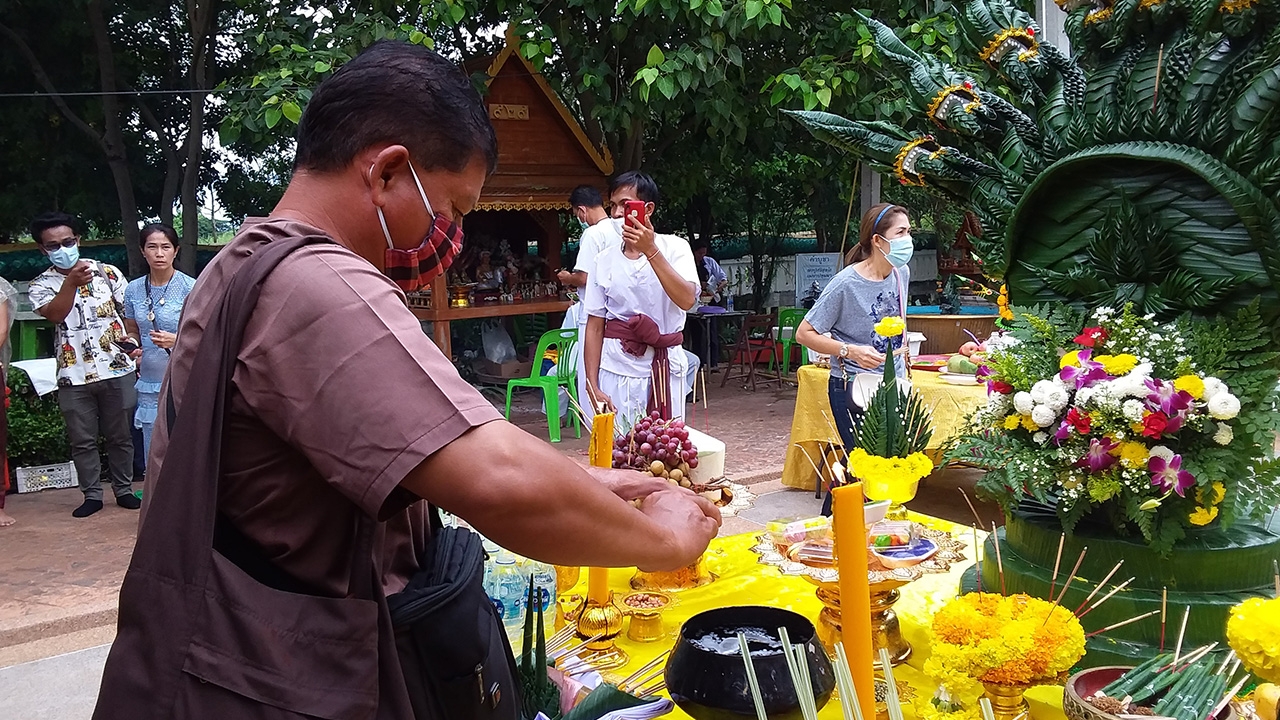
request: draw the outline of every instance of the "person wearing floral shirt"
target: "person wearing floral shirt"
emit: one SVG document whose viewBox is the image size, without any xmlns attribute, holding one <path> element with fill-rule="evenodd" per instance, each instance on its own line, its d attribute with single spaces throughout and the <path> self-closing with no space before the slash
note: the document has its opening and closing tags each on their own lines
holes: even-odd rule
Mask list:
<svg viewBox="0 0 1280 720">
<path fill-rule="evenodd" d="M 71 513 L 81 519 L 102 510 L 101 470 L 97 440 L 100 434 L 104 440 L 110 478 L 118 506 L 137 510 L 141 503 L 131 490 L 133 449 L 130 412 L 136 404 L 134 359 L 142 354 L 138 339 L 127 336 L 119 308 L 128 282 L 115 266 L 79 258 L 79 220 L 65 213 L 47 213 L 33 220 L 29 229 L 40 250 L 48 257 L 52 266 L 30 282 L 28 296 L 35 311 L 55 325 L 55 355 L 58 367 L 59 404 L 64 418 L 84 503 Z"/>
</svg>

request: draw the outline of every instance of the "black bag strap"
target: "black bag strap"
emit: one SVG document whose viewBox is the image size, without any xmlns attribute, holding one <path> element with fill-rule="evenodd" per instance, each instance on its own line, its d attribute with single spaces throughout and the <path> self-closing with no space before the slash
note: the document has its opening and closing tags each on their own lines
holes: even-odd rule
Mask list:
<svg viewBox="0 0 1280 720">
<path fill-rule="evenodd" d="M 217 513 L 217 500 L 221 477 L 221 454 L 226 411 L 231 396 L 232 378 L 245 331 L 267 277 L 293 252 L 306 246 L 334 241 L 319 235 L 274 239 L 253 250 L 228 283 L 221 302 L 206 327 L 192 365 L 191 375 L 183 394 L 183 408 L 177 409 L 171 386 L 167 388 L 165 401 L 166 423 L 170 444 L 161 473 L 165 480 L 152 489 L 148 513 L 172 513 L 191 524 L 194 532 L 158 541 L 181 545 L 162 555 L 185 562 L 186 567 L 172 569 L 202 585 L 209 570 L 214 547 L 261 582 L 281 589 L 308 592 L 308 589 L 261 557 L 261 551 Z M 375 599 L 373 548 L 377 522 L 359 510 L 348 593 L 360 599 Z M 147 532 L 145 521 L 139 534 Z M 190 558 L 202 558 L 190 564 Z"/>
</svg>

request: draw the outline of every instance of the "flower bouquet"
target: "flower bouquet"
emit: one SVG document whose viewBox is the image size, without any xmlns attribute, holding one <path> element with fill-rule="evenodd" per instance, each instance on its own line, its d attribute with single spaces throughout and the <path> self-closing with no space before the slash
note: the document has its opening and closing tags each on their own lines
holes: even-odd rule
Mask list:
<svg viewBox="0 0 1280 720">
<path fill-rule="evenodd" d="M 1008 512 L 1026 495 L 1054 507 L 1068 532 L 1087 514 L 1102 514 L 1122 534 L 1136 526 L 1150 546 L 1167 554 L 1189 527 L 1260 517 L 1280 502 L 1280 462 L 1268 457 L 1277 427 L 1277 354 L 1266 351 L 1267 335 L 1255 304 L 1214 322 L 1184 318 L 1164 324 L 1124 309 L 1100 308 L 1087 317 L 1067 306 L 1019 310 L 1013 329 L 990 350 L 978 373 L 988 380 L 989 399 L 946 456 L 989 470 L 979 485 L 980 494 L 997 499 Z"/>
<path fill-rule="evenodd" d="M 922 399 L 911 389 L 899 386 L 893 352 L 885 359 L 882 383 L 870 400 L 862 423 L 853 425 L 854 447 L 850 449 L 847 459 L 851 475 L 863 481 L 865 496 L 871 500 L 890 500 L 892 505 L 891 515 L 901 515 L 901 505 L 914 498 L 919 481 L 933 472 L 933 462 L 924 453 L 932 434 L 931 419 Z M 891 316 L 881 319 L 875 326 L 875 332 L 886 339 L 902 335 L 905 348 L 905 322 L 901 317 Z"/>
<path fill-rule="evenodd" d="M 1075 614 L 1054 604 L 1022 594 L 1007 596 L 985 593 L 970 593 L 951 601 L 934 616 L 932 653 L 924 668 L 926 673 L 938 680 L 943 690 L 943 704 L 934 702 L 943 715 L 959 712 L 961 708 L 977 708 L 977 697 L 985 691 L 1000 715 L 1000 708 L 1011 712 L 1022 705 L 1022 694 L 1028 687 L 1060 681 L 1068 670 L 1084 656 L 1085 634 Z"/>
</svg>

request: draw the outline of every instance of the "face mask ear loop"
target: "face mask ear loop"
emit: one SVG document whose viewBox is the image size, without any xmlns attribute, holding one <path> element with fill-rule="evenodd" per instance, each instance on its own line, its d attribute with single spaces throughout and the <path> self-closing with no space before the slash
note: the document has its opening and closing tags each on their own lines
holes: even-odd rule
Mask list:
<svg viewBox="0 0 1280 720">
<path fill-rule="evenodd" d="M 395 249 L 389 231 L 382 208 L 379 206 L 375 205 L 376 212 L 389 249 Z M 372 188 L 373 178 L 372 174 L 376 164 L 371 164 L 368 173 L 368 179 Z"/>
<path fill-rule="evenodd" d="M 426 208 L 433 221 L 433 227 L 436 216 L 418 176 L 410 160 L 408 163 L 411 173 Z M 429 243 L 432 249 L 433 255 L 437 265 L 442 265 L 443 261 L 439 253 L 439 243 Z M 446 237 L 455 250 L 460 250 L 453 237 Z"/>
</svg>

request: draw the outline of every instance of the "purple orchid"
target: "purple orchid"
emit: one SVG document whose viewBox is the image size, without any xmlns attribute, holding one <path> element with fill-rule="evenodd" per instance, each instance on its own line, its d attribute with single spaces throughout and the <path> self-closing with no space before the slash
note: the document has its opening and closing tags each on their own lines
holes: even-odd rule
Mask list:
<svg viewBox="0 0 1280 720">
<path fill-rule="evenodd" d="M 1066 440 L 1071 435 L 1072 426 L 1064 420 L 1060 424 L 1053 437 L 1055 446 L 1061 446 L 1062 442 Z"/>
<path fill-rule="evenodd" d="M 1102 472 L 1112 467 L 1119 459 L 1110 453 L 1119 445 L 1106 437 L 1100 438 L 1095 438 L 1090 439 L 1090 446 L 1084 457 L 1077 461 L 1076 466 L 1086 468 L 1093 474 Z"/>
<path fill-rule="evenodd" d="M 1167 461 L 1163 458 L 1158 456 L 1151 457 L 1148 462 L 1148 469 L 1152 475 L 1151 484 L 1166 493 L 1175 492 L 1180 496 L 1184 496 L 1187 489 L 1193 487 L 1196 482 L 1192 474 L 1182 469 L 1182 459 L 1180 455 L 1175 455 L 1172 459 Z"/>
<path fill-rule="evenodd" d="M 1149 379 L 1144 382 L 1150 392 L 1147 397 L 1147 401 L 1153 409 L 1158 409 L 1172 418 L 1177 415 L 1184 415 L 1191 405 L 1194 398 L 1189 393 L 1175 389 L 1172 383 L 1163 382 L 1159 380 Z"/>
<path fill-rule="evenodd" d="M 1060 370 L 1060 378 L 1065 384 L 1073 385 L 1077 390 L 1097 382 L 1110 379 L 1102 364 L 1091 360 L 1091 350 L 1085 349 L 1078 352 L 1079 367 L 1068 365 Z"/>
</svg>

